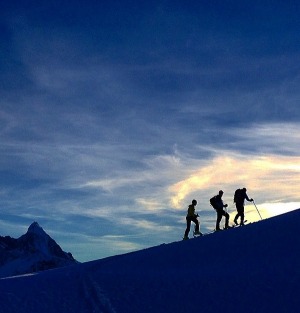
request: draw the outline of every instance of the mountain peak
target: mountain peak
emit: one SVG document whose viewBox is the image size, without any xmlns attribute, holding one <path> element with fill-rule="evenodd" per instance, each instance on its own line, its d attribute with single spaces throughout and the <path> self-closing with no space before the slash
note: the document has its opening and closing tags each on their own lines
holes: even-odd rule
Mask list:
<svg viewBox="0 0 300 313">
<path fill-rule="evenodd" d="M 46 234 L 42 227 L 38 224 L 39 223 L 35 221 L 35 222 L 32 223 L 29 227 L 27 233 L 32 233 L 38 235 L 44 235 Z"/>
<path fill-rule="evenodd" d="M 0 237 L 0 278 L 5 277 L 33 272 L 75 264 L 77 262 L 73 257 L 71 253 L 64 252 L 61 248 L 43 229 L 37 222 L 33 222 L 29 227 L 27 233 L 16 239 L 8 237 Z"/>
</svg>

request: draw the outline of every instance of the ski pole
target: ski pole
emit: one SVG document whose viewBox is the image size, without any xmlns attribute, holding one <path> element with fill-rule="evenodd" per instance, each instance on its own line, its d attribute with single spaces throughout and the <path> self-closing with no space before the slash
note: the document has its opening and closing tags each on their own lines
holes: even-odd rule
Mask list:
<svg viewBox="0 0 300 313">
<path fill-rule="evenodd" d="M 262 217 L 253 199 L 253 203 L 262 221 Z"/>
</svg>

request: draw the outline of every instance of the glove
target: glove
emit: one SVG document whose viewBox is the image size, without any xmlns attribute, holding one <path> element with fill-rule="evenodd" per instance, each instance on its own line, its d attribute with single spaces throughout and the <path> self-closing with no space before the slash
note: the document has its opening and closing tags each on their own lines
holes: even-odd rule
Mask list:
<svg viewBox="0 0 300 313">
<path fill-rule="evenodd" d="M 228 206 L 228 204 L 225 204 L 224 207 L 227 208 Z"/>
</svg>

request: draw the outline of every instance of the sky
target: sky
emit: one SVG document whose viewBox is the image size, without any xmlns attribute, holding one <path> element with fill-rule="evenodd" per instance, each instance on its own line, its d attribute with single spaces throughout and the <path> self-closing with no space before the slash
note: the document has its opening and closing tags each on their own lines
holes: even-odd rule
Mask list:
<svg viewBox="0 0 300 313">
<path fill-rule="evenodd" d="M 244 186 L 264 219 L 300 207 L 300 154 L 299 150 L 300 128 L 299 86 L 300 80 L 300 3 L 295 1 L 195 1 L 31 1 L 3 1 L 0 6 L 0 182 L 0 235 L 18 238 L 34 220 L 66 251 L 70 251 L 77 260 L 83 262 L 179 240 L 184 234 L 186 210 L 192 199 L 197 199 L 202 233 L 215 228 L 215 213 L 209 204 L 209 198 L 222 189 L 232 221 L 236 212 L 233 202 L 234 190 Z M 254 205 L 250 202 L 246 207 L 246 219 L 251 222 L 261 219 Z"/>
</svg>

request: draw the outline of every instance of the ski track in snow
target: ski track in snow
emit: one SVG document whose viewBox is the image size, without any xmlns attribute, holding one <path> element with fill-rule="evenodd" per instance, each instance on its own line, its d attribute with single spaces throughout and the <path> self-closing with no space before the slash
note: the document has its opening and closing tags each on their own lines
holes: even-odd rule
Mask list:
<svg viewBox="0 0 300 313">
<path fill-rule="evenodd" d="M 109 299 L 104 293 L 97 282 L 93 279 L 91 274 L 86 274 L 82 281 L 83 291 L 83 295 L 87 304 L 87 308 L 88 308 L 87 312 L 91 312 L 96 313 L 100 312 L 107 313 L 116 313 L 116 312 L 112 306 Z"/>
</svg>

